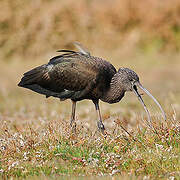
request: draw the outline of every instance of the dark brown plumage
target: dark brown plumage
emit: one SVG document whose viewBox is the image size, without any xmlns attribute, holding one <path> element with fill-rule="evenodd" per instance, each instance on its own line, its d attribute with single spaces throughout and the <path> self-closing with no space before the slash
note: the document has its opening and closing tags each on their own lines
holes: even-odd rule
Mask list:
<svg viewBox="0 0 180 180">
<path fill-rule="evenodd" d="M 148 91 L 141 86 L 138 75 L 133 71 L 127 68 L 120 68 L 117 72 L 112 64 L 100 58 L 92 56 L 83 47 L 78 44 L 76 44 L 80 51 L 81 52 L 77 52 L 68 50 L 60 50 L 59 52 L 64 53 L 64 54 L 54 57 L 48 63 L 35 68 L 25 73 L 18 86 L 30 89 L 47 97 L 53 96 L 62 100 L 71 99 L 73 103 L 72 107 L 71 126 L 73 126 L 75 116 L 76 102 L 85 99 L 89 99 L 93 101 L 95 105 L 99 118 L 98 123 L 98 127 L 103 133 L 105 128 L 102 122 L 98 103 L 99 99 L 105 102 L 111 103 L 115 103 L 120 101 L 123 97 L 126 91 L 132 91 L 136 94 L 143 105 L 147 113 L 150 121 L 149 113 L 142 99 L 137 90 L 137 85 L 152 97 Z M 165 115 L 159 103 L 155 100 L 155 101 L 161 109 L 165 119 Z"/>
</svg>

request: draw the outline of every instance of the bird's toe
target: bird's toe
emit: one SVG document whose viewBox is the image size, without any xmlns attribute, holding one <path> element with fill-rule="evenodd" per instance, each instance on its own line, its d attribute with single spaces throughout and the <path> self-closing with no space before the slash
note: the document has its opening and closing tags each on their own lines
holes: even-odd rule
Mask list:
<svg viewBox="0 0 180 180">
<path fill-rule="evenodd" d="M 103 133 L 102 134 L 106 133 L 104 132 L 105 130 L 104 124 L 102 122 L 98 122 L 97 124 L 98 128 L 99 131 Z"/>
</svg>

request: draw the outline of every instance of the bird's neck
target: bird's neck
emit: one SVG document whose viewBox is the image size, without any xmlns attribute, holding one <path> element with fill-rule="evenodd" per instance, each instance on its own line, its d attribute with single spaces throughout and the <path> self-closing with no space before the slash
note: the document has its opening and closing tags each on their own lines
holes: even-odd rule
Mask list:
<svg viewBox="0 0 180 180">
<path fill-rule="evenodd" d="M 110 86 L 108 91 L 105 92 L 104 95 L 101 99 L 103 101 L 109 103 L 115 103 L 120 101 L 123 97 L 125 93 L 125 90 L 120 85 L 118 81 L 118 76 L 116 76 L 116 73 L 113 78 L 111 80 Z"/>
</svg>

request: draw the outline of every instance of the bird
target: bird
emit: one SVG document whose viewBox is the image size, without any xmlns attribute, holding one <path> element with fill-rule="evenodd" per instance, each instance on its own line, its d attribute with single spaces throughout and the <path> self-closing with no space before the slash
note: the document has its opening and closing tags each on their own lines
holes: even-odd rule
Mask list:
<svg viewBox="0 0 180 180">
<path fill-rule="evenodd" d="M 104 134 L 105 130 L 100 111 L 99 104 L 99 100 L 110 104 L 119 102 L 124 97 L 126 92 L 130 91 L 134 93 L 138 98 L 148 116 L 148 121 L 151 125 L 151 119 L 150 114 L 142 98 L 140 93 L 138 92 L 138 88 L 145 92 L 159 107 L 162 113 L 163 118 L 166 122 L 166 116 L 164 111 L 160 104 L 148 90 L 144 88 L 140 82 L 139 77 L 134 71 L 130 69 L 125 67 L 121 67 L 117 70 L 111 63 L 101 58 L 93 56 L 90 53 L 83 45 L 76 41 L 74 44 L 78 50 L 78 51 L 64 49 L 56 51 L 62 54 L 51 58 L 48 63 L 36 67 L 29 71 L 24 73 L 18 85 L 18 86 L 29 89 L 37 93 L 42 94 L 46 96 L 46 98 L 52 97 L 59 98 L 61 102 L 71 98 L 72 104 L 72 109 L 70 123 L 71 128 L 76 126 L 75 120 L 76 104 L 79 101 L 87 99 L 92 101 L 94 103 L 97 114 L 97 124 L 98 130 Z"/>
</svg>

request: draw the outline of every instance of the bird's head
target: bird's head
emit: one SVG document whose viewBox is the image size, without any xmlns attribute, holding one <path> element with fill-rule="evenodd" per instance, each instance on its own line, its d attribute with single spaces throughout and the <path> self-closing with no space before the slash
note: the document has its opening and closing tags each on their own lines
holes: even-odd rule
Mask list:
<svg viewBox="0 0 180 180">
<path fill-rule="evenodd" d="M 120 68 L 118 71 L 117 76 L 118 74 L 118 84 L 119 82 L 122 88 L 123 86 L 123 90 L 126 91 L 133 91 L 134 86 L 138 81 L 139 83 L 139 78 L 137 74 L 132 70 L 128 68 Z"/>
<path fill-rule="evenodd" d="M 139 78 L 137 74 L 132 70 L 128 68 L 120 68 L 118 71 L 117 75 L 118 77 L 118 82 L 125 92 L 126 91 L 132 91 L 136 95 L 143 106 L 148 116 L 148 119 L 151 120 L 149 112 L 141 96 L 138 91 L 138 87 L 139 88 L 143 91 L 150 97 L 153 99 L 153 100 L 159 107 L 162 112 L 164 118 L 166 121 L 166 116 L 160 104 L 159 103 L 149 91 L 142 86 L 139 80 Z"/>
</svg>

